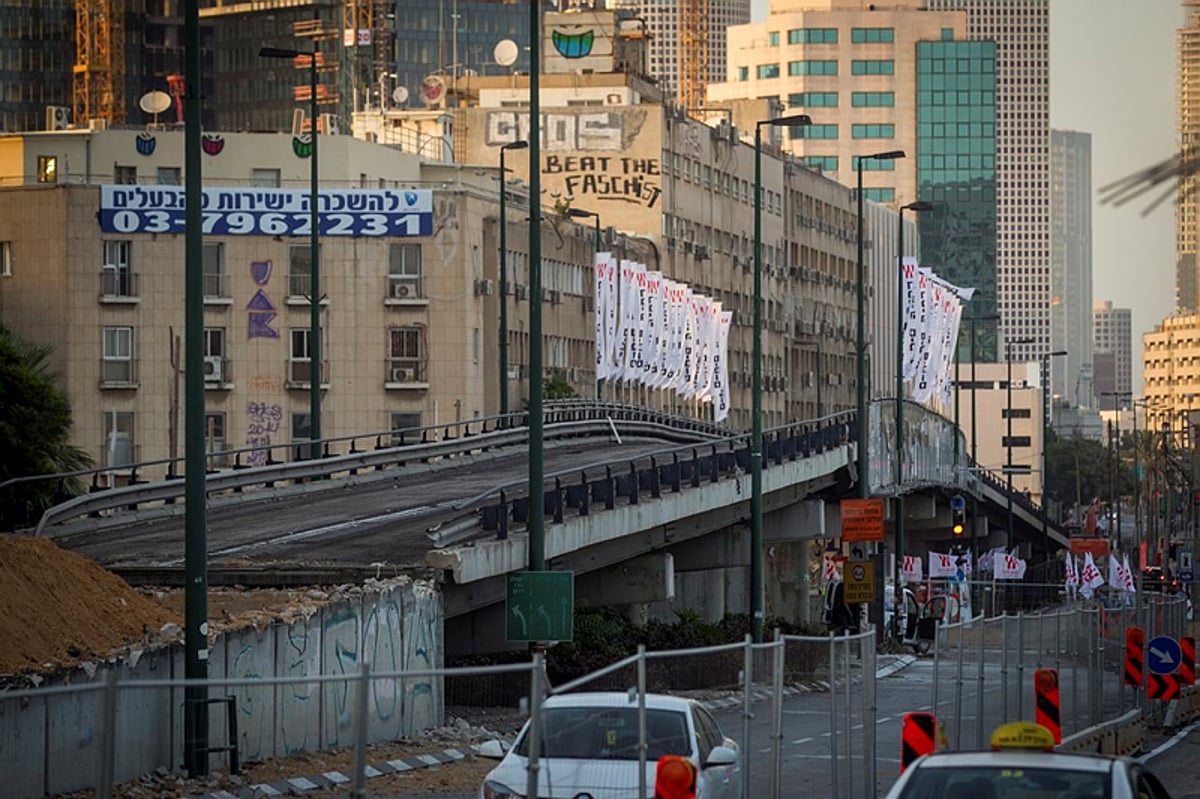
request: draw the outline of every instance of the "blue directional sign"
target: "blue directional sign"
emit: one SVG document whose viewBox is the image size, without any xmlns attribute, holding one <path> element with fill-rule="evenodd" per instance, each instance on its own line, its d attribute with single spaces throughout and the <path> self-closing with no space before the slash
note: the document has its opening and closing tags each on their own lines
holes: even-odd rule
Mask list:
<svg viewBox="0 0 1200 799">
<path fill-rule="evenodd" d="M 1146 648 L 1146 665 L 1151 673 L 1162 675 L 1173 674 L 1178 668 L 1182 659 L 1182 652 L 1179 642 L 1174 638 L 1167 636 L 1159 636 L 1150 640 Z"/>
<path fill-rule="evenodd" d="M 1177 553 L 1177 562 L 1179 575 L 1180 579 L 1186 582 L 1195 582 L 1194 556 L 1194 552 L 1192 548 L 1184 548 L 1180 547 Z"/>
</svg>

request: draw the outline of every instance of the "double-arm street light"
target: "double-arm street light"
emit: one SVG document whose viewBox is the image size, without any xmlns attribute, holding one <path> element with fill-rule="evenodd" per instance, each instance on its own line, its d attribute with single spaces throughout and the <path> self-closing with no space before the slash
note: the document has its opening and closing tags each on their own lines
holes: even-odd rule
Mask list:
<svg viewBox="0 0 1200 799">
<path fill-rule="evenodd" d="M 905 522 L 904 494 L 902 488 L 903 479 L 904 419 L 904 376 L 903 372 L 904 350 L 904 282 L 903 278 L 904 240 L 904 210 L 916 212 L 928 211 L 934 208 L 933 204 L 925 201 L 915 201 L 899 207 L 899 217 L 896 272 L 897 282 L 896 364 L 895 435 L 895 478 L 896 484 L 895 515 L 895 556 L 898 564 L 904 556 Z M 897 583 L 902 584 L 902 572 L 898 572 Z"/>
<path fill-rule="evenodd" d="M 500 378 L 499 413 L 503 420 L 501 424 L 507 424 L 508 402 L 508 331 L 507 308 L 507 226 L 506 209 L 507 187 L 507 172 L 505 156 L 507 151 L 527 149 L 529 145 L 524 139 L 503 144 L 500 149 L 499 248 L 499 344 Z"/>
<path fill-rule="evenodd" d="M 754 266 L 753 287 L 754 299 L 752 345 L 752 433 L 750 458 L 752 475 L 751 499 L 751 605 L 753 638 L 757 643 L 762 641 L 764 618 L 763 530 L 762 507 L 762 343 L 761 339 L 762 317 L 762 258 L 762 214 L 761 210 L 762 180 L 761 150 L 763 126 L 792 127 L 811 125 L 811 117 L 802 114 L 757 121 L 755 127 L 754 208 L 753 226 Z"/>
<path fill-rule="evenodd" d="M 1014 536 L 1013 493 L 1013 476 L 1012 446 L 1013 436 L 1012 421 L 1013 417 L 1012 398 L 1012 347 L 1018 345 L 1026 345 L 1035 343 L 1034 339 L 1030 338 L 1006 341 L 1007 380 L 1006 384 L 1007 392 L 1006 413 L 1007 421 L 1006 444 L 1006 465 L 1005 472 L 1007 476 L 1007 532 L 1006 551 L 1011 551 Z"/>
<path fill-rule="evenodd" d="M 889 161 L 906 157 L 904 151 L 895 150 L 854 157 L 854 166 L 857 176 L 857 275 L 857 292 L 856 387 L 857 398 L 856 431 L 858 498 L 867 498 L 870 492 L 868 464 L 868 423 L 866 395 L 866 371 L 864 229 L 863 162 L 867 160 Z"/>
<path fill-rule="evenodd" d="M 310 420 L 311 458 L 321 457 L 321 370 L 320 288 L 318 139 L 317 66 L 319 54 L 314 43 L 314 49 L 310 51 L 273 47 L 261 47 L 259 56 L 265 58 L 297 60 L 303 58 L 308 60 L 310 75 L 310 98 L 309 128 L 311 144 L 310 167 L 310 327 L 308 352 L 310 360 Z"/>
</svg>

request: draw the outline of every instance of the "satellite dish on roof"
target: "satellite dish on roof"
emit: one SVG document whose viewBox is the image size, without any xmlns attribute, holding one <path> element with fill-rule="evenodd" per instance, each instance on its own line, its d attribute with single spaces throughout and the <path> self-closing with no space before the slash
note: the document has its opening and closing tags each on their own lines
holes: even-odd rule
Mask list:
<svg viewBox="0 0 1200 799">
<path fill-rule="evenodd" d="M 517 44 L 511 39 L 503 39 L 495 45 L 493 56 L 495 61 L 499 66 L 506 67 L 510 66 L 515 63 L 519 55 L 519 49 Z"/>
<path fill-rule="evenodd" d="M 156 115 L 165 111 L 171 106 L 171 97 L 167 93 L 155 90 L 147 93 L 142 96 L 139 101 L 139 107 L 146 113 Z"/>
<path fill-rule="evenodd" d="M 392 98 L 395 103 L 402 106 L 409 98 L 409 92 L 407 88 L 403 86 L 397 86 L 392 93 Z"/>
</svg>

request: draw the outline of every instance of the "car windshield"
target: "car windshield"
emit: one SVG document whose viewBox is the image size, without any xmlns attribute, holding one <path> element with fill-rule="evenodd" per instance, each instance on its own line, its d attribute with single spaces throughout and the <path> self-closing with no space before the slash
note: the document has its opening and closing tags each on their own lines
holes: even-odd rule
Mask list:
<svg viewBox="0 0 1200 799">
<path fill-rule="evenodd" d="M 899 799 L 1109 799 L 1110 775 L 1105 772 L 1042 768 L 989 766 L 977 767 L 919 768 L 905 786 Z"/>
<path fill-rule="evenodd" d="M 544 709 L 542 717 L 540 757 L 595 760 L 636 760 L 638 756 L 638 715 L 636 707 L 558 707 Z M 691 755 L 685 713 L 677 711 L 646 709 L 647 759 L 652 761 L 669 754 Z M 528 756 L 527 730 L 515 747 L 516 754 Z"/>
</svg>

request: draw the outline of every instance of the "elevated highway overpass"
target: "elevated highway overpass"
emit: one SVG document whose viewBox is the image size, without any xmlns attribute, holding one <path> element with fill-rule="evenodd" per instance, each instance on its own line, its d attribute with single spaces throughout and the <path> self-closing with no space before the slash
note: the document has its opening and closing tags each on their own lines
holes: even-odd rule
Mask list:
<svg viewBox="0 0 1200 799">
<path fill-rule="evenodd" d="M 332 442 L 321 459 L 226 470 L 209 476 L 209 546 L 212 583 L 226 577 L 241 584 L 341 580 L 356 575 L 412 571 L 436 574 L 444 586 L 447 618 L 463 627 L 446 639 L 488 645 L 498 629 L 505 572 L 524 567 L 527 557 L 527 440 L 519 419 L 464 422 L 456 428 L 418 431 L 419 440 L 391 441 L 376 435 Z M 548 406 L 545 494 L 547 556 L 552 567 L 577 572 L 577 596 L 583 603 L 625 605 L 642 614 L 664 602 L 700 609 L 709 618 L 746 610 L 749 551 L 749 454 L 746 438 L 704 423 L 613 404 L 569 403 Z M 856 432 L 854 414 L 841 414 L 765 432 L 764 519 L 769 612 L 806 619 L 809 563 L 814 539 L 834 538 L 840 533 L 839 499 L 853 494 Z M 906 412 L 905 474 L 895 480 L 891 401 L 871 405 L 869 439 L 873 496 L 905 494 L 910 553 L 952 546 L 947 498 L 956 492 L 977 498 L 980 511 L 973 521 L 979 548 L 1006 543 L 1008 495 L 1000 478 L 967 467 L 961 435 L 950 421 L 912 404 Z M 37 530 L 127 576 L 162 582 L 183 573 L 182 479 L 155 480 L 93 493 L 50 509 Z M 1054 525 L 1043 536 L 1040 510 L 1021 496 L 1013 496 L 1014 541 L 1036 543 L 1041 552 L 1068 542 Z"/>
</svg>

